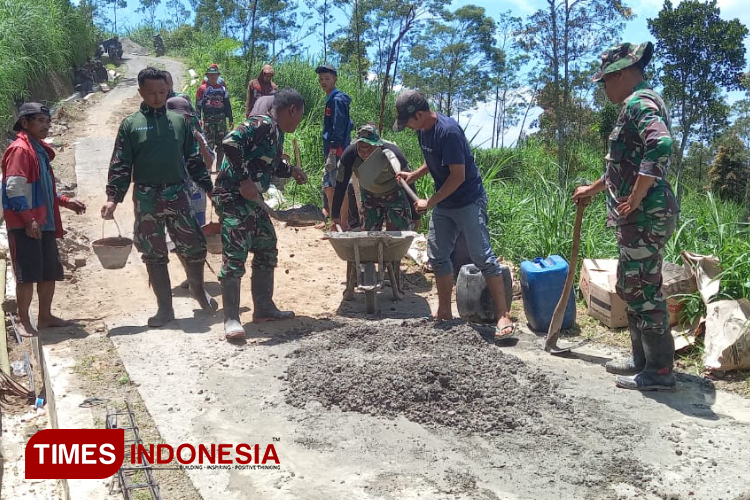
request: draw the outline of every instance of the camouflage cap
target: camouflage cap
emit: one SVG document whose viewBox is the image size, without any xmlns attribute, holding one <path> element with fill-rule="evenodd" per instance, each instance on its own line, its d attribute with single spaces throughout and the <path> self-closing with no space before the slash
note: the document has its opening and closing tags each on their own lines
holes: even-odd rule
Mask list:
<svg viewBox="0 0 750 500">
<path fill-rule="evenodd" d="M 382 146 L 383 142 L 378 133 L 376 126 L 368 123 L 362 126 L 357 130 L 356 137 L 356 142 L 363 142 L 372 146 Z"/>
<path fill-rule="evenodd" d="M 625 42 L 609 48 L 601 56 L 602 62 L 599 70 L 592 78 L 592 82 L 598 82 L 607 74 L 613 73 L 624 69 L 642 60 L 643 68 L 648 64 L 653 54 L 654 47 L 652 42 L 646 42 L 639 44 L 633 44 Z"/>
<path fill-rule="evenodd" d="M 216 63 L 212 63 L 208 68 L 205 73 L 206 74 L 220 74 L 220 71 L 217 64 Z"/>
</svg>

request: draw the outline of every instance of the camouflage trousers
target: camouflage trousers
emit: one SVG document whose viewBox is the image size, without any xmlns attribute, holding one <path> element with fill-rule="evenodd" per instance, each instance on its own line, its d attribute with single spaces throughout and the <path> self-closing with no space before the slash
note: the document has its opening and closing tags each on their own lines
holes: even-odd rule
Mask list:
<svg viewBox="0 0 750 500">
<path fill-rule="evenodd" d="M 165 228 L 176 247 L 176 252 L 188 262 L 204 262 L 206 255 L 206 242 L 203 233 L 196 220 L 191 213 L 190 204 L 185 184 L 177 184 L 157 186 L 135 184 L 133 196 L 135 208 L 134 245 L 141 254 L 143 262 L 149 264 L 168 264 L 168 252 L 165 235 Z"/>
<path fill-rule="evenodd" d="M 204 124 L 204 130 L 209 150 L 215 150 L 216 154 L 215 164 L 217 169 L 221 167 L 224 155 L 223 141 L 227 133 L 226 119 L 222 119 L 221 121 L 214 121 L 216 122 L 206 121 Z M 206 167 L 210 169 L 210 165 Z"/>
<path fill-rule="evenodd" d="M 662 294 L 662 276 L 663 248 L 675 230 L 676 220 L 675 215 L 663 218 L 645 218 L 635 223 L 617 226 L 617 239 L 619 247 L 619 258 L 616 289 L 617 293 L 627 304 L 627 313 L 630 318 L 635 319 L 639 330 L 663 330 L 669 325 L 666 301 Z"/>
<path fill-rule="evenodd" d="M 401 188 L 384 196 L 377 196 L 362 189 L 362 203 L 364 211 L 364 228 L 368 231 L 381 231 L 384 223 L 386 231 L 404 231 L 413 229 L 411 208 L 408 203 L 405 192 Z"/>
<path fill-rule="evenodd" d="M 268 214 L 256 203 L 243 199 L 228 200 L 224 197 L 216 196 L 214 200 L 222 227 L 221 232 L 223 249 L 222 253 L 223 263 L 218 275 L 219 279 L 232 278 L 241 278 L 245 273 L 245 264 L 249 252 L 253 252 L 252 267 L 272 269 L 277 266 L 278 251 L 275 230 Z"/>
</svg>

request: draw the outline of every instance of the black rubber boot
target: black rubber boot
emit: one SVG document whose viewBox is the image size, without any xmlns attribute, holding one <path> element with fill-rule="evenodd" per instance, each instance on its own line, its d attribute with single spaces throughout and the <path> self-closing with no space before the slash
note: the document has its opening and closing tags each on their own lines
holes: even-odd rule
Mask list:
<svg viewBox="0 0 750 500">
<path fill-rule="evenodd" d="M 251 289 L 254 307 L 253 308 L 253 322 L 259 323 L 277 320 L 291 319 L 295 317 L 294 311 L 282 311 L 277 308 L 273 301 L 274 283 L 274 268 L 269 269 L 265 268 L 253 267 L 251 281 Z"/>
<path fill-rule="evenodd" d="M 175 319 L 174 312 L 172 305 L 172 296 L 170 279 L 167 264 L 147 264 L 147 269 L 151 286 L 157 299 L 158 309 L 156 314 L 148 319 L 148 326 L 153 327 L 161 327 Z"/>
<path fill-rule="evenodd" d="M 245 338 L 245 332 L 240 321 L 239 312 L 240 290 L 240 279 L 236 278 L 226 278 L 221 281 L 223 303 L 224 319 L 224 329 L 226 340 L 233 341 L 241 340 Z"/>
<path fill-rule="evenodd" d="M 646 362 L 644 370 L 632 377 L 616 376 L 616 385 L 622 388 L 643 391 L 676 391 L 676 381 L 673 371 L 674 347 L 674 340 L 671 334 L 671 330 L 668 326 L 663 329 L 647 329 L 642 332 L 642 340 Z"/>
<path fill-rule="evenodd" d="M 185 264 L 191 295 L 197 300 L 204 312 L 213 313 L 218 310 L 218 303 L 205 291 L 204 282 L 204 261 L 199 262 L 190 262 Z"/>
<path fill-rule="evenodd" d="M 629 314 L 628 319 L 628 324 L 631 338 L 632 356 L 624 359 L 612 360 L 605 364 L 605 368 L 607 372 L 618 375 L 634 375 L 641 372 L 645 367 L 646 363 L 644 351 L 642 342 L 641 333 L 637 325 L 637 319 Z"/>
</svg>

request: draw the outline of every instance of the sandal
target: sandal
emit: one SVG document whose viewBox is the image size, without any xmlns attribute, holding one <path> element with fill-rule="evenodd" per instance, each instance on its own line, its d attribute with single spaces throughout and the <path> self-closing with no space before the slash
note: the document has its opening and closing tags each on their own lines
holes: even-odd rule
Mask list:
<svg viewBox="0 0 750 500">
<path fill-rule="evenodd" d="M 495 338 L 500 339 L 512 336 L 516 333 L 517 326 L 514 322 L 503 326 L 495 326 Z"/>
</svg>

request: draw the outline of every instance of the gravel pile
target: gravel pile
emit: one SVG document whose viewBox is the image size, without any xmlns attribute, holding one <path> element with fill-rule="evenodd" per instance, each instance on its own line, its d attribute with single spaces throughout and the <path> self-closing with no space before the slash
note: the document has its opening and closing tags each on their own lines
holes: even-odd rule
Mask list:
<svg viewBox="0 0 750 500">
<path fill-rule="evenodd" d="M 286 403 L 303 408 L 309 401 L 317 401 L 327 408 L 337 406 L 342 410 L 389 417 L 402 415 L 413 421 L 429 425 L 439 425 L 472 432 L 499 432 L 519 429 L 538 430 L 543 418 L 568 419 L 574 411 L 570 402 L 556 390 L 556 383 L 545 374 L 528 366 L 518 358 L 505 353 L 466 324 L 451 323 L 439 326 L 424 320 L 413 320 L 394 325 L 375 323 L 352 324 L 317 336 L 289 355 L 295 359 L 286 374 L 289 387 Z"/>
</svg>

